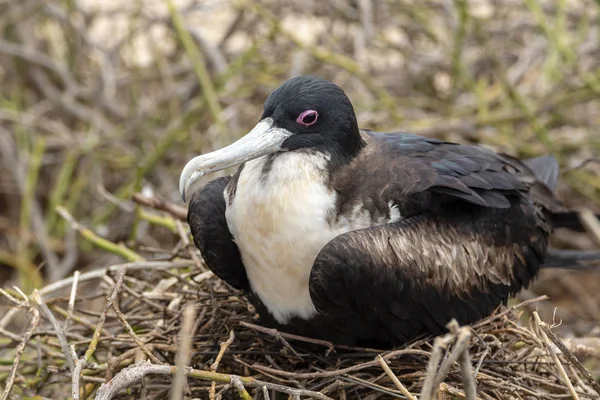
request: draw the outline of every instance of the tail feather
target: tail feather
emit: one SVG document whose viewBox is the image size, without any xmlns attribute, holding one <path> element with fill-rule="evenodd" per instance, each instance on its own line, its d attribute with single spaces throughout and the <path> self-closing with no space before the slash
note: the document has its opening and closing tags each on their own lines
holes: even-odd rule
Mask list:
<svg viewBox="0 0 600 400">
<path fill-rule="evenodd" d="M 558 162 L 551 154 L 529 159 L 524 161 L 524 162 L 532 171 L 536 179 L 545 184 L 551 191 L 555 191 L 558 181 L 559 173 L 560 171 Z"/>
<path fill-rule="evenodd" d="M 560 170 L 557 160 L 551 155 L 545 155 L 522 161 L 530 169 L 537 181 L 544 185 L 533 185 L 530 194 L 534 200 L 538 201 L 550 212 L 554 228 L 566 228 L 580 232 L 585 232 L 586 230 L 580 220 L 578 212 L 565 207 L 553 194 L 557 186 Z M 595 216 L 600 219 L 600 213 Z"/>
<path fill-rule="evenodd" d="M 593 270 L 600 273 L 600 251 L 559 250 L 559 249 L 550 248 L 547 252 L 541 268 L 557 268 L 575 270 Z"/>
<path fill-rule="evenodd" d="M 586 229 L 582 223 L 578 211 L 566 209 L 553 194 L 557 186 L 560 169 L 557 161 L 551 154 L 538 157 L 529 159 L 524 161 L 525 165 L 530 169 L 538 183 L 532 187 L 531 196 L 542 204 L 550 214 L 554 228 L 565 228 L 585 233 Z M 557 268 L 575 270 L 594 270 L 600 273 L 600 251 L 590 251 L 562 250 L 549 248 L 541 268 Z M 600 219 L 600 213 L 595 216 Z"/>
<path fill-rule="evenodd" d="M 556 211 L 551 213 L 552 223 L 555 228 L 567 228 L 576 231 L 581 232 L 585 232 L 586 230 L 579 217 L 579 212 L 570 210 L 565 210 L 563 211 Z M 600 219 L 600 214 L 596 214 L 596 218 Z"/>
</svg>

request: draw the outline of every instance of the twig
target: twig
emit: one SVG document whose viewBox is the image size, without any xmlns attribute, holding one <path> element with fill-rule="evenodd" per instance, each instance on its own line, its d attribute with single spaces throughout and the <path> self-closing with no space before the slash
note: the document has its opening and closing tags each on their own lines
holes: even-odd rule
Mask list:
<svg viewBox="0 0 600 400">
<path fill-rule="evenodd" d="M 127 331 L 129 335 L 144 353 L 149 357 L 151 361 L 157 364 L 162 364 L 161 362 L 144 343 L 135 332 L 128 322 L 123 314 L 117 305 L 113 303 L 112 306 L 113 310 L 116 314 L 118 318 Z"/>
<path fill-rule="evenodd" d="M 127 388 L 139 381 L 146 375 L 151 374 L 155 374 L 170 375 L 175 374 L 177 368 L 175 366 L 163 364 L 159 365 L 146 361 L 141 362 L 130 366 L 124 369 L 117 374 L 108 382 L 101 385 L 96 394 L 95 400 L 110 400 L 122 390 Z M 187 376 L 199 379 L 219 382 L 222 383 L 231 383 L 232 377 L 238 377 L 241 382 L 247 387 L 256 387 L 260 388 L 265 387 L 285 394 L 304 396 L 319 400 L 332 400 L 331 398 L 318 392 L 300 389 L 295 389 L 280 385 L 262 381 L 249 377 L 244 377 L 207 371 L 186 368 Z"/>
<path fill-rule="evenodd" d="M 350 350 L 379 353 L 383 350 L 363 347 L 340 345 L 334 344 L 328 341 L 310 338 L 298 335 L 286 333 L 287 332 L 280 332 L 276 329 L 268 328 L 253 324 L 245 321 L 241 321 L 240 325 L 271 336 L 275 337 L 279 336 L 286 339 L 295 340 L 320 345 L 328 348 L 328 352 L 335 351 L 335 348 Z"/>
<path fill-rule="evenodd" d="M 82 316 L 74 314 L 72 317 L 73 321 L 92 330 L 96 329 L 97 325 Z M 52 311 L 66 318 L 68 314 L 67 310 L 55 304 L 49 307 Z M 101 335 L 108 337 L 113 337 L 110 333 L 105 332 L 101 332 Z"/>
<path fill-rule="evenodd" d="M 405 387 L 400 381 L 390 368 L 385 360 L 378 354 L 377 360 L 386 373 L 392 381 L 396 386 L 408 400 L 417 400 Z"/>
<path fill-rule="evenodd" d="M 467 348 L 462 352 L 460 359 L 460 364 L 461 374 L 463 385 L 465 392 L 467 400 L 475 400 L 477 396 L 477 391 L 476 386 L 474 380 L 474 376 L 471 363 L 469 352 Z"/>
<path fill-rule="evenodd" d="M 454 351 L 459 352 L 459 343 L 462 343 L 465 339 L 464 349 L 460 355 L 459 359 L 460 363 L 461 376 L 467 400 L 476 400 L 476 389 L 468 348 L 468 344 L 471 334 L 469 327 L 460 327 L 455 319 L 452 319 L 447 326 L 451 333 L 458 335 L 457 344 Z"/>
<path fill-rule="evenodd" d="M 444 382 L 440 384 L 439 391 L 443 393 L 447 393 L 451 395 L 452 395 L 451 399 L 462 398 L 468 398 L 466 393 Z"/>
<path fill-rule="evenodd" d="M 265 400 L 270 400 L 270 396 L 268 390 L 266 386 L 263 386 L 262 388 L 262 392 L 264 399 Z"/>
<path fill-rule="evenodd" d="M 473 376 L 476 377 L 485 359 L 489 352 L 489 347 L 486 347 L 482 354 L 481 353 L 480 358 L 473 373 Z"/>
<path fill-rule="evenodd" d="M 339 376 L 353 372 L 359 371 L 368 368 L 378 366 L 379 364 L 377 360 L 366 362 L 337 370 L 317 372 L 303 373 L 284 371 L 264 366 L 256 363 L 252 365 L 252 367 L 262 372 L 266 372 L 276 375 L 288 377 L 296 379 L 309 379 L 331 377 Z M 402 349 L 393 351 L 382 356 L 385 361 L 404 355 L 414 355 L 418 356 L 429 357 L 430 353 L 422 350 L 412 349 Z"/>
<path fill-rule="evenodd" d="M 577 370 L 575 369 L 573 365 L 568 365 L 569 371 L 573 377 L 576 382 L 576 387 L 580 388 L 584 391 L 586 395 L 597 397 L 597 395 L 594 390 L 583 381 L 578 374 Z"/>
<path fill-rule="evenodd" d="M 38 291 L 34 289 L 33 296 L 34 300 L 36 301 L 40 308 L 52 325 L 55 331 L 55 333 L 58 339 L 66 361 L 70 371 L 73 373 L 74 367 L 74 359 L 71 358 L 71 354 L 67 340 L 63 331 L 60 325 L 54 315 L 43 301 Z"/>
<path fill-rule="evenodd" d="M 80 400 L 80 389 L 81 373 L 83 369 L 88 364 L 83 358 L 76 361 L 75 367 L 72 373 L 72 389 L 71 391 L 73 400 Z M 71 346 L 72 352 L 76 357 L 75 349 L 74 351 L 74 346 Z"/>
<path fill-rule="evenodd" d="M 228 348 L 233 342 L 235 337 L 233 328 L 230 332 L 229 337 L 226 341 L 221 343 L 219 352 L 216 357 L 214 362 L 211 364 L 210 369 L 211 371 L 216 372 L 219 364 L 224 354 Z M 209 399 L 214 400 L 215 398 L 216 384 L 213 380 L 209 393 Z"/>
<path fill-rule="evenodd" d="M 153 208 L 159 210 L 164 211 L 170 214 L 181 221 L 186 222 L 187 220 L 187 209 L 176 204 L 160 199 L 156 197 L 149 197 L 145 196 L 140 193 L 134 193 L 132 196 L 133 201 L 139 204 Z"/>
<path fill-rule="evenodd" d="M 19 302 L 15 303 L 20 306 L 24 305 L 33 316 L 29 327 L 16 348 L 14 359 L 10 372 L 5 384 L 5 389 L 0 397 L 0 400 L 7 400 L 12 388 L 17 372 L 18 367 L 26 345 L 37 326 L 39 322 L 39 311 L 35 308 L 29 305 L 28 300 L 24 303 Z M 2 291 L 5 296 L 6 292 Z"/>
<path fill-rule="evenodd" d="M 109 273 L 119 271 L 125 266 L 130 270 L 163 269 L 177 269 L 189 267 L 193 265 L 191 261 L 138 261 L 129 263 L 113 265 L 102 269 L 101 268 L 80 274 L 79 278 L 79 282 L 89 281 L 95 279 L 101 279 Z M 41 295 L 45 296 L 69 286 L 73 284 L 74 280 L 74 277 L 69 277 L 53 283 L 39 290 Z"/>
<path fill-rule="evenodd" d="M 600 158 L 596 157 L 591 157 L 570 168 L 565 168 L 560 172 L 563 174 L 580 169 L 582 169 L 588 165 L 593 163 L 598 164 L 600 165 Z"/>
<path fill-rule="evenodd" d="M 64 207 L 57 206 L 56 210 L 64 219 L 70 223 L 72 227 L 76 230 L 88 241 L 98 247 L 106 251 L 122 257 L 128 261 L 138 261 L 143 260 L 143 257 L 133 251 L 122 244 L 117 244 L 107 239 L 101 237 L 89 229 L 80 224 Z"/>
<path fill-rule="evenodd" d="M 231 379 L 231 383 L 234 387 L 238 393 L 242 400 L 252 400 L 252 398 L 245 388 L 244 385 L 238 376 L 232 376 Z"/>
<path fill-rule="evenodd" d="M 68 87 L 73 86 L 75 82 L 71 77 L 71 75 L 68 70 L 54 60 L 43 53 L 35 50 L 34 48 L 27 47 L 8 41 L 0 40 L 0 51 L 4 54 L 10 54 L 23 59 L 33 64 L 47 68 L 55 73 L 63 82 Z"/>
<path fill-rule="evenodd" d="M 442 351 L 447 345 L 451 337 L 447 336 L 445 337 L 436 337 L 434 340 L 433 349 L 427 367 L 426 374 L 419 398 L 421 400 L 430 400 L 436 390 L 434 386 L 435 379 L 439 363 L 442 355 Z"/>
<path fill-rule="evenodd" d="M 63 326 L 64 326 L 65 331 L 68 329 L 73 315 L 74 308 L 80 272 L 79 270 L 76 270 L 73 275 L 73 282 L 70 295 L 67 312 L 68 313 Z"/>
<path fill-rule="evenodd" d="M 28 299 L 26 297 L 24 302 L 17 299 L 5 290 L 1 288 L 0 289 L 0 293 L 4 296 L 10 301 L 17 306 L 25 308 L 29 307 Z"/>
<path fill-rule="evenodd" d="M 434 381 L 434 387 L 438 387 L 442 382 L 449 372 L 453 364 L 458 361 L 463 352 L 467 349 L 469 342 L 471 336 L 470 329 L 466 327 L 458 328 L 454 333 L 457 337 L 457 339 L 453 349 L 449 355 L 443 363 L 439 369 L 435 380 Z M 453 319 L 452 322 L 457 323 Z"/>
<path fill-rule="evenodd" d="M 549 297 L 546 295 L 542 295 L 537 297 L 525 300 L 517 304 L 511 306 L 502 311 L 488 317 L 472 325 L 474 329 L 478 328 L 487 324 L 493 319 L 503 316 L 508 315 L 515 310 L 527 307 L 532 304 L 540 301 L 549 300 Z"/>
<path fill-rule="evenodd" d="M 589 372 L 566 346 L 554 333 L 547 324 L 542 322 L 539 326 L 542 330 L 559 349 L 575 368 L 577 368 L 581 374 L 585 377 L 591 387 L 600 395 L 600 385 Z M 539 315 L 536 319 L 536 323 L 539 317 Z"/>
<path fill-rule="evenodd" d="M 20 341 L 21 340 L 21 336 L 18 335 L 3 328 L 0 328 L 0 334 L 1 334 L 6 337 L 11 339 L 16 342 Z M 15 310 L 19 310 L 19 308 L 12 308 Z"/>
<path fill-rule="evenodd" d="M 178 400 L 183 399 L 186 381 L 185 378 L 185 368 L 189 363 L 191 355 L 192 341 L 192 327 L 193 327 L 196 310 L 195 304 L 190 303 L 185 306 L 182 315 L 182 325 L 180 330 L 178 352 L 177 350 L 176 361 L 177 370 L 174 377 L 171 394 L 171 400 Z"/>
<path fill-rule="evenodd" d="M 94 352 L 95 352 L 106 317 L 107 312 L 112 305 L 120 291 L 120 288 L 123 283 L 123 280 L 129 264 L 125 264 L 121 266 L 115 286 L 112 291 L 106 302 L 102 311 L 91 341 L 87 350 L 85 353 L 84 358 L 87 361 L 89 361 Z"/>
<path fill-rule="evenodd" d="M 542 328 L 543 323 L 540 318 L 537 312 L 534 310 L 533 314 L 535 322 L 538 327 L 540 332 L 541 338 L 544 342 L 558 370 L 563 381 L 568 388 L 574 400 L 579 400 L 579 397 L 572 384 L 558 356 L 552 347 L 552 345 L 545 332 Z"/>
<path fill-rule="evenodd" d="M 235 338 L 235 335 L 233 330 L 231 330 L 228 339 L 220 344 L 220 350 L 214 362 L 211 364 L 210 369 L 211 371 L 216 372 L 219 364 L 224 354 L 228 348 L 233 342 Z"/>
<path fill-rule="evenodd" d="M 291 345 L 282 335 L 278 330 L 274 329 L 270 329 L 270 334 L 274 337 L 275 337 L 277 341 L 281 343 L 285 349 L 289 350 L 293 355 L 301 359 L 302 359 L 302 357 Z"/>
<path fill-rule="evenodd" d="M 80 400 L 80 386 L 82 370 L 85 368 L 88 368 L 93 370 L 97 369 L 97 364 L 90 364 L 83 358 L 78 359 L 76 353 L 75 348 L 72 344 L 70 347 L 70 358 L 76 360 L 75 366 L 72 373 L 72 394 L 73 400 Z"/>
</svg>

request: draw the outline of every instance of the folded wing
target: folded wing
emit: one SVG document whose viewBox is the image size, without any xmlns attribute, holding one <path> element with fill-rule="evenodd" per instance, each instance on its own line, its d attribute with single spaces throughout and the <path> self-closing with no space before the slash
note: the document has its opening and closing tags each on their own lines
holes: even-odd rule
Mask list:
<svg viewBox="0 0 600 400">
<path fill-rule="evenodd" d="M 310 282 L 311 298 L 320 314 L 361 337 L 401 343 L 423 333 L 444 331 L 446 324 L 453 318 L 464 324 L 473 322 L 485 316 L 530 282 L 535 277 L 544 258 L 551 229 L 548 212 L 538 202 L 555 201 L 549 189 L 534 202 L 528 195 L 535 185 L 544 185 L 524 163 L 479 147 L 455 145 L 437 140 L 402 134 L 378 134 L 370 132 L 368 138 L 374 146 L 370 147 L 375 154 L 365 154 L 363 159 L 358 159 L 346 175 L 338 175 L 338 188 L 351 208 L 359 201 L 373 208 L 394 204 L 398 208 L 402 219 L 391 223 L 348 232 L 335 238 L 322 249 L 313 266 Z"/>
<path fill-rule="evenodd" d="M 527 286 L 538 270 L 547 244 L 547 233 L 536 225 L 526 203 L 522 202 L 514 207 L 493 209 L 470 209 L 458 207 L 455 214 L 436 214 L 425 212 L 413 217 L 393 223 L 350 232 L 337 237 L 322 249 L 313 266 L 310 281 L 310 295 L 319 313 L 339 326 L 352 332 L 358 332 L 357 336 L 401 343 L 423 333 L 440 333 L 453 317 L 463 324 L 471 323 L 487 315 L 514 293 Z"/>
<path fill-rule="evenodd" d="M 239 250 L 233 239 L 228 227 L 225 214 L 226 205 L 223 193 L 231 177 L 222 177 L 211 181 L 193 194 L 188 210 L 188 221 L 195 244 L 201 252 L 208 267 L 219 277 L 235 288 L 240 289 L 248 289 L 249 285 L 246 273 Z"/>
</svg>

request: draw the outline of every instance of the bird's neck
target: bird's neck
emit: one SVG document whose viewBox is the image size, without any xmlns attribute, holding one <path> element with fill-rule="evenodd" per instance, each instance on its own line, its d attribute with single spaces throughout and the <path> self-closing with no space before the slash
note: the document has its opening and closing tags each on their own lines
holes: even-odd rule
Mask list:
<svg viewBox="0 0 600 400">
<path fill-rule="evenodd" d="M 322 149 L 322 151 L 327 157 L 329 161 L 329 174 L 335 173 L 339 169 L 344 167 L 357 157 L 365 147 L 366 143 L 362 137 L 358 128 L 355 124 L 351 130 L 351 134 L 344 135 L 343 140 L 337 142 L 332 146 L 330 146 L 326 149 Z"/>
<path fill-rule="evenodd" d="M 363 139 L 360 133 L 358 126 L 354 125 L 352 129 L 352 134 L 348 135 L 348 139 L 345 145 L 349 155 L 349 159 L 351 160 L 357 156 L 366 145 L 366 143 Z"/>
</svg>

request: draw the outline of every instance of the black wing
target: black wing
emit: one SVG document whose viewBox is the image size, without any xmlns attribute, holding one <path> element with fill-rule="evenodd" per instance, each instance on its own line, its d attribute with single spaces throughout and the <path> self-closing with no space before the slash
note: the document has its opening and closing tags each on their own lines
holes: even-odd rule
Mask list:
<svg viewBox="0 0 600 400">
<path fill-rule="evenodd" d="M 405 220 L 346 233 L 335 238 L 322 249 L 314 264 L 309 283 L 311 298 L 320 314 L 339 328 L 356 334 L 356 344 L 376 346 L 380 343 L 400 344 L 423 334 L 444 332 L 446 324 L 454 317 L 462 324 L 472 323 L 488 315 L 511 295 L 527 285 L 536 274 L 542 261 L 547 244 L 547 232 L 536 223 L 531 205 L 524 198 L 509 208 L 495 208 L 473 207 L 464 203 L 454 208 L 453 213 L 442 214 L 427 211 Z"/>
<path fill-rule="evenodd" d="M 342 169 L 334 178 L 334 185 L 340 193 L 339 199 L 342 213 L 346 202 L 348 207 L 353 207 L 356 201 L 360 201 L 364 204 L 374 201 L 374 207 L 383 207 L 383 203 L 393 199 L 408 214 L 417 213 L 432 205 L 426 200 L 434 195 L 437 202 L 453 201 L 462 201 L 481 206 L 495 208 L 506 208 L 511 207 L 510 196 L 529 194 L 534 187 L 540 201 L 556 202 L 546 184 L 553 186 L 553 182 L 540 182 L 530 168 L 525 164 L 515 159 L 478 146 L 461 145 L 404 133 L 384 133 L 369 132 L 362 135 L 369 145 L 351 164 L 349 168 Z M 558 169 L 557 165 L 550 159 L 537 168 Z M 424 208 L 414 202 L 423 204 L 424 200 L 426 204 Z M 551 179 L 555 174 L 547 174 Z"/>
<path fill-rule="evenodd" d="M 249 285 L 245 269 L 238 249 L 228 228 L 225 215 L 226 205 L 223 193 L 231 177 L 221 177 L 211 181 L 192 195 L 188 210 L 188 221 L 195 244 L 200 251 L 208 267 L 219 277 L 235 288 L 244 290 L 248 289 Z"/>
<path fill-rule="evenodd" d="M 461 323 L 470 323 L 485 316 L 534 278 L 544 257 L 550 232 L 549 213 L 538 202 L 556 202 L 545 182 L 538 181 L 532 170 L 524 163 L 481 147 L 459 145 L 407 134 L 380 134 L 370 132 L 364 137 L 369 144 L 363 154 L 335 176 L 333 182 L 338 192 L 340 215 L 360 203 L 374 216 L 389 213 L 390 202 L 398 207 L 402 219 L 392 223 L 351 232 L 338 236 L 323 248 L 314 263 L 310 283 L 310 293 L 316 308 L 341 327 L 357 331 L 362 338 L 376 338 L 382 341 L 402 342 L 422 333 L 443 331 L 446 323 L 454 317 Z M 534 202 L 531 196 L 532 191 L 538 194 Z M 543 165 L 554 169 L 550 162 Z"/>
<path fill-rule="evenodd" d="M 364 136 L 373 143 L 372 150 L 377 156 L 365 157 L 357 162 L 357 167 L 367 171 L 377 171 L 361 181 L 357 180 L 349 188 L 372 187 L 362 193 L 380 192 L 383 199 L 395 199 L 404 216 L 409 216 L 444 203 L 462 201 L 485 207 L 504 208 L 511 206 L 511 198 L 524 196 L 539 207 L 535 211 L 538 215 L 540 224 L 549 224 L 556 228 L 561 227 L 585 232 L 577 213 L 567 208 L 553 194 L 558 182 L 559 166 L 555 158 L 549 154 L 523 161 L 505 154 L 500 154 L 486 148 L 445 142 L 441 140 L 403 133 L 384 134 L 375 132 L 367 132 Z M 357 197 L 350 195 L 346 199 Z"/>
</svg>

